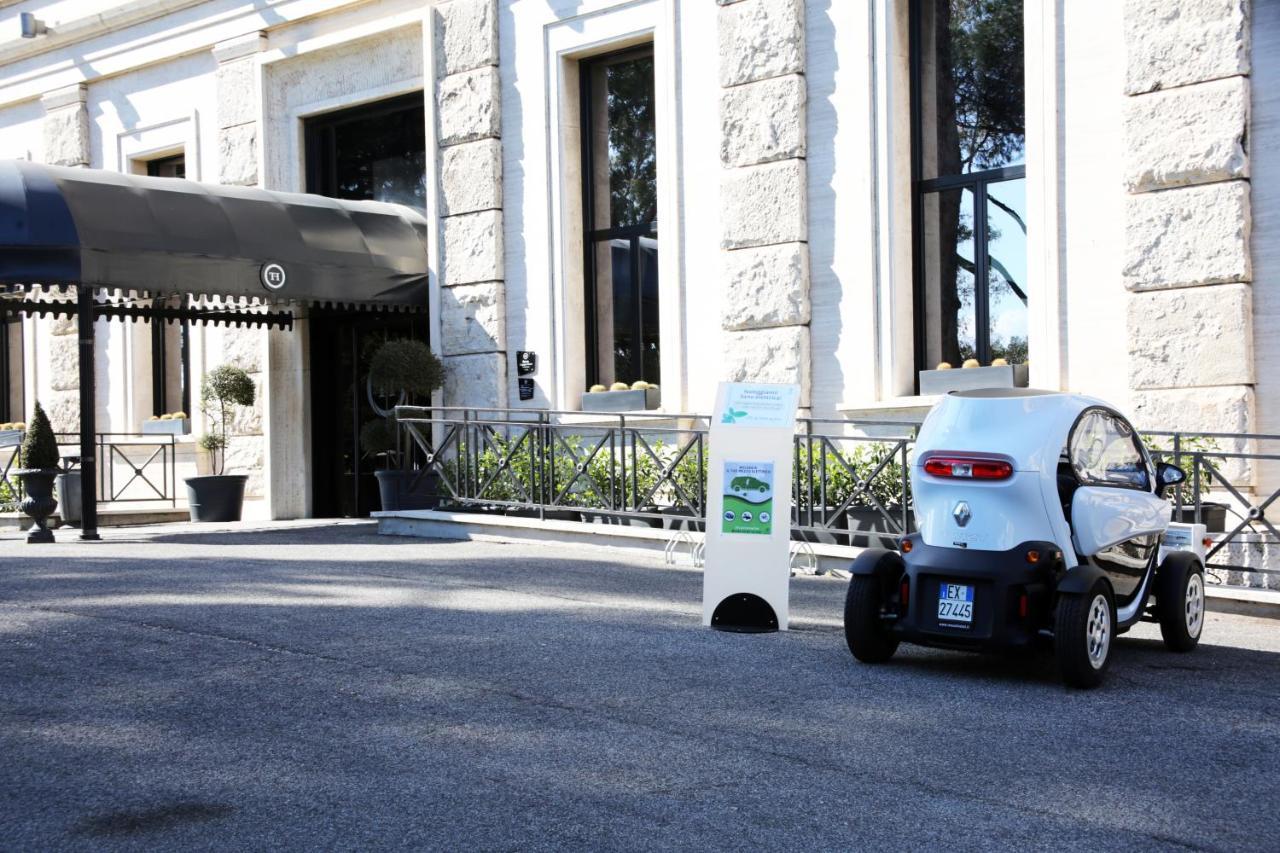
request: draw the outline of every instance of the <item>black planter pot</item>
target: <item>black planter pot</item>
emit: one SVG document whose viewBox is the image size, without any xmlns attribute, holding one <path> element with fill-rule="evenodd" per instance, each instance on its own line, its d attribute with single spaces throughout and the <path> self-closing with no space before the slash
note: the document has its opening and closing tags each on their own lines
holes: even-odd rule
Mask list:
<svg viewBox="0 0 1280 853">
<path fill-rule="evenodd" d="M 193 522 L 224 522 L 241 520 L 247 475 L 212 475 L 192 477 L 186 480 L 190 517 Z"/>
<path fill-rule="evenodd" d="M 1214 502 L 1201 502 L 1201 521 L 1206 527 L 1206 533 L 1218 533 L 1225 532 L 1228 505 Z M 1195 523 L 1195 507 L 1184 505 L 1180 511 L 1175 508 L 1172 513 L 1172 521 L 1188 524 Z"/>
<path fill-rule="evenodd" d="M 47 518 L 56 510 L 58 503 L 54 495 L 54 484 L 60 469 L 23 469 L 15 471 L 23 484 L 24 496 L 19 508 L 27 515 L 32 518 L 34 523 L 27 537 L 28 543 L 51 543 L 55 541 L 53 533 L 47 526 Z"/>
<path fill-rule="evenodd" d="M 415 482 L 421 472 L 394 469 L 377 471 L 374 474 L 377 479 L 382 510 L 387 511 L 435 509 L 441 504 L 438 489 L 439 474 L 434 470 L 430 470 Z"/>
<path fill-rule="evenodd" d="M 545 520 L 562 521 L 578 521 L 582 518 L 579 510 L 559 508 L 548 508 L 540 513 L 538 507 L 503 507 L 503 514 L 514 517 L 529 518 L 541 518 Z"/>
</svg>

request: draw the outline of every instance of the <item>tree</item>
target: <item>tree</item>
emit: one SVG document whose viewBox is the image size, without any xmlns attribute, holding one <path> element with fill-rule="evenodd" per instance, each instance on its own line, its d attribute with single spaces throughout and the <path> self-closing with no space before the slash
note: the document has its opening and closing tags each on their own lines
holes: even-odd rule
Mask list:
<svg viewBox="0 0 1280 853">
<path fill-rule="evenodd" d="M 214 421 L 215 431 L 206 432 L 200 439 L 199 446 L 209 452 L 215 461 L 215 474 L 220 475 L 225 472 L 225 451 L 228 441 L 227 435 L 234 406 L 252 407 L 256 398 L 256 390 L 253 382 L 245 370 L 227 363 L 216 368 L 205 375 L 201 389 L 202 410 Z"/>
</svg>

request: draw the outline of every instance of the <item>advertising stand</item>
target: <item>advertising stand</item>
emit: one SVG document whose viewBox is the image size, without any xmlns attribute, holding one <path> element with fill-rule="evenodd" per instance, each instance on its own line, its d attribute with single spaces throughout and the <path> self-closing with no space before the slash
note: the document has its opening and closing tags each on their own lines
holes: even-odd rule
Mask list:
<svg viewBox="0 0 1280 853">
<path fill-rule="evenodd" d="M 703 624 L 724 630 L 747 631 L 787 630 L 794 424 L 799 392 L 797 385 L 720 383 L 711 427 L 704 582 Z"/>
</svg>

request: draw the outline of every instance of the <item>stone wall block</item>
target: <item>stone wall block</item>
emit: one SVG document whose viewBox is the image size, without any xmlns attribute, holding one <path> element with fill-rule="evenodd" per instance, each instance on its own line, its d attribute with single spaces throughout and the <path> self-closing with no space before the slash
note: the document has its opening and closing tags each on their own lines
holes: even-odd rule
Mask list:
<svg viewBox="0 0 1280 853">
<path fill-rule="evenodd" d="M 808 245 L 803 243 L 790 243 L 771 246 L 736 250 L 724 253 L 724 304 L 722 322 L 724 328 L 730 330 L 756 329 L 807 324 L 810 318 Z"/>
<path fill-rule="evenodd" d="M 493 139 L 483 139 L 478 141 L 444 148 L 441 154 L 440 179 L 441 190 L 440 194 L 441 216 L 448 216 L 502 207 L 502 153 L 500 141 Z"/>
<path fill-rule="evenodd" d="M 1131 195 L 1126 202 L 1124 282 L 1131 291 L 1252 280 L 1249 246 L 1251 223 L 1250 184 L 1245 181 L 1231 181 Z"/>
<path fill-rule="evenodd" d="M 264 493 L 265 449 L 265 438 L 260 435 L 238 435 L 228 437 L 228 445 L 225 451 L 225 473 L 248 474 L 245 490 L 246 497 L 261 497 Z"/>
<path fill-rule="evenodd" d="M 720 83 L 723 88 L 783 75 L 803 73 L 805 60 L 804 0 L 751 0 L 746 2 L 723 5 L 718 14 Z"/>
<path fill-rule="evenodd" d="M 451 75 L 442 79 L 437 86 L 439 142 L 441 147 L 489 137 L 501 136 L 499 75 L 496 67 L 487 66 L 470 71 Z"/>
<path fill-rule="evenodd" d="M 496 0 L 452 0 L 436 7 L 435 45 L 437 76 L 442 78 L 448 75 L 471 70 L 487 65 L 497 65 L 499 61 Z"/>
<path fill-rule="evenodd" d="M 1125 181 L 1129 190 L 1134 192 L 1249 177 L 1249 161 L 1244 147 L 1249 121 L 1249 83 L 1246 77 L 1235 77 L 1127 98 L 1124 113 L 1126 148 Z"/>
<path fill-rule="evenodd" d="M 1132 397 L 1131 420 L 1140 431 L 1166 431 L 1218 433 L 1249 433 L 1255 426 L 1255 391 L 1250 386 L 1227 386 L 1221 387 L 1135 391 Z M 1254 472 L 1251 460 L 1243 459 L 1214 460 L 1214 465 L 1233 483 L 1249 483 Z M 1231 453 L 1257 453 L 1256 443 L 1242 439 L 1216 440 L 1216 449 Z M 1158 437 L 1157 445 L 1171 448 L 1171 439 Z"/>
<path fill-rule="evenodd" d="M 79 417 L 80 411 L 78 390 L 70 390 L 58 391 L 54 390 L 48 396 L 40 401 L 55 432 L 74 433 L 79 433 L 80 429 Z"/>
<path fill-rule="evenodd" d="M 50 335 L 46 340 L 46 355 L 50 387 L 56 391 L 73 391 L 79 389 L 79 334 L 67 334 L 65 335 Z"/>
<path fill-rule="evenodd" d="M 88 113 L 84 103 L 71 106 L 60 107 L 46 113 L 43 123 L 44 162 L 50 165 L 63 166 L 87 166 L 90 162 L 90 126 Z"/>
<path fill-rule="evenodd" d="M 499 280 L 503 279 L 503 239 L 502 212 L 498 209 L 465 215 L 445 217 L 443 230 L 442 285 L 447 286 Z"/>
<path fill-rule="evenodd" d="M 1204 287 L 1150 291 L 1131 294 L 1128 305 L 1130 388 L 1140 390 L 1253 384 L 1254 380 L 1251 286 L 1247 284 L 1224 284 Z"/>
<path fill-rule="evenodd" d="M 266 331 L 256 328 L 246 328 L 228 327 L 223 330 L 221 363 L 232 364 L 252 374 L 261 372 L 263 363 L 263 352 L 266 342 Z"/>
<path fill-rule="evenodd" d="M 781 159 L 804 157 L 806 152 L 806 93 L 805 78 L 800 75 L 787 75 L 724 90 L 721 101 L 721 163 L 727 167 L 752 165 Z"/>
<path fill-rule="evenodd" d="M 460 356 L 446 356 L 442 359 L 445 370 L 444 395 L 444 405 L 470 407 L 501 407 L 506 405 L 507 399 L 506 385 L 507 377 L 506 353 L 486 353 Z"/>
<path fill-rule="evenodd" d="M 1125 88 L 1128 95 L 1250 73 L 1250 32 L 1247 0 L 1126 0 L 1124 14 L 1127 59 Z"/>
<path fill-rule="evenodd" d="M 245 186 L 254 186 L 258 183 L 257 158 L 257 124 L 251 123 L 218 130 L 218 183 Z"/>
<path fill-rule="evenodd" d="M 256 85 L 257 65 L 253 60 L 244 59 L 219 65 L 216 72 L 217 110 L 217 127 L 225 128 L 257 121 L 258 117 Z"/>
<path fill-rule="evenodd" d="M 488 282 L 479 284 L 441 288 L 440 294 L 441 316 L 441 352 L 447 356 L 503 351 L 505 338 L 505 309 L 504 286 L 502 282 Z"/>
<path fill-rule="evenodd" d="M 797 383 L 801 386 L 800 407 L 809 405 L 810 383 L 810 331 L 808 326 L 788 326 L 778 328 L 728 332 L 723 335 L 722 379 L 733 382 Z"/>
<path fill-rule="evenodd" d="M 781 243 L 802 242 L 807 239 L 807 218 L 805 161 L 793 159 L 759 166 L 731 170 L 724 173 L 722 188 L 721 248 L 733 249 Z"/>
</svg>

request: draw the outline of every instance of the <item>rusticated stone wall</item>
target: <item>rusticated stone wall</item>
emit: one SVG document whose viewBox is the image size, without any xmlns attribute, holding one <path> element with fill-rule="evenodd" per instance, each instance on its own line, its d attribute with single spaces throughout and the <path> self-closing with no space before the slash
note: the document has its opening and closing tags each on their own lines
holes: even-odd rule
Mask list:
<svg viewBox="0 0 1280 853">
<path fill-rule="evenodd" d="M 718 0 L 722 188 L 721 274 L 724 287 L 722 317 L 724 348 L 722 375 L 726 380 L 798 383 L 801 387 L 801 406 L 809 406 L 810 372 L 810 312 L 807 208 L 804 0 Z"/>
<path fill-rule="evenodd" d="M 1188 431 L 1245 432 L 1254 429 L 1254 373 L 1249 163 L 1250 67 L 1249 3 L 1245 0 L 1125 0 L 1125 40 L 1127 49 L 1124 172 L 1127 190 L 1123 279 L 1129 293 L 1127 325 L 1135 420 L 1142 426 L 1169 426 Z M 1232 479 L 1249 478 L 1249 469 L 1236 465 Z"/>
<path fill-rule="evenodd" d="M 438 154 L 438 198 L 441 226 L 439 263 L 441 352 L 446 369 L 444 404 L 458 406 L 504 406 L 507 401 L 506 311 L 504 273 L 501 123 L 497 15 L 496 0 L 451 0 L 434 8 L 435 95 Z"/>
</svg>

